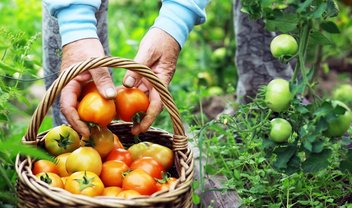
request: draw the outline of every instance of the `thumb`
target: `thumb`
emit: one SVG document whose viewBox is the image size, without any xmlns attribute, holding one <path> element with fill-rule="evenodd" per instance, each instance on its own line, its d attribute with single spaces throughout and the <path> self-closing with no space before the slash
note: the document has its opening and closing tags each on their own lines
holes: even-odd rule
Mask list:
<svg viewBox="0 0 352 208">
<path fill-rule="evenodd" d="M 96 68 L 98 69 L 94 69 L 90 70 L 93 80 L 99 92 L 104 98 L 109 99 L 115 98 L 117 94 L 110 74 L 107 68 Z"/>
</svg>

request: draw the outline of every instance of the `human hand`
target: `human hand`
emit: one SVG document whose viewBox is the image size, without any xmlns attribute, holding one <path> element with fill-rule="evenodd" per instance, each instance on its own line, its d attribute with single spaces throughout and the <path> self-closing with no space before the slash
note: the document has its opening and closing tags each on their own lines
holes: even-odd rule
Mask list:
<svg viewBox="0 0 352 208">
<path fill-rule="evenodd" d="M 108 70 L 105 66 L 100 68 L 92 69 L 88 71 L 82 73 L 69 82 L 63 89 L 61 93 L 60 106 L 60 110 L 64 115 L 71 126 L 80 134 L 85 137 L 89 137 L 90 134 L 87 125 L 80 119 L 77 111 L 78 103 L 78 99 L 80 95 L 83 85 L 92 79 L 94 81 L 100 94 L 107 99 L 111 99 L 116 97 L 116 91 L 112 79 Z M 61 70 L 62 71 L 66 69 L 73 64 L 83 61 L 90 58 L 97 57 L 104 57 L 104 51 L 102 45 L 98 39 L 89 38 L 87 39 L 82 39 L 68 44 L 63 47 Z"/>
<path fill-rule="evenodd" d="M 149 67 L 164 84 L 168 86 L 172 78 L 175 71 L 179 52 L 180 52 L 180 47 L 176 40 L 163 30 L 156 28 L 151 28 L 143 38 L 141 42 L 136 56 L 134 60 Z M 149 97 L 150 103 L 145 116 L 140 123 L 134 125 L 132 129 L 132 134 L 137 135 L 142 132 L 146 132 L 149 127 L 151 126 L 155 119 L 160 113 L 162 111 L 163 105 L 158 93 L 146 79 L 131 71 L 127 71 L 123 83 L 125 87 L 136 87 L 145 92 Z"/>
</svg>

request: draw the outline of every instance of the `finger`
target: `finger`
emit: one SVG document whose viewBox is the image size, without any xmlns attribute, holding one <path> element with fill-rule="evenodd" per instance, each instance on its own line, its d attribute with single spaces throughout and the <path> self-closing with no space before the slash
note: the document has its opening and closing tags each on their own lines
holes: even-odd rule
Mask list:
<svg viewBox="0 0 352 208">
<path fill-rule="evenodd" d="M 116 91 L 110 74 L 107 68 L 96 68 L 98 69 L 94 69 L 90 70 L 90 72 L 98 90 L 101 95 L 107 99 L 112 99 L 116 97 Z"/>
<path fill-rule="evenodd" d="M 148 129 L 153 123 L 156 118 L 160 113 L 162 110 L 162 106 L 163 106 L 159 95 L 155 89 L 152 89 L 150 93 L 150 100 L 151 100 L 147 111 L 145 116 L 140 123 L 133 126 L 132 130 L 132 134 L 135 135 L 146 132 Z"/>
<path fill-rule="evenodd" d="M 63 114 L 74 129 L 79 133 L 84 136 L 89 136 L 89 130 L 85 123 L 82 121 L 80 119 L 77 111 L 76 108 L 78 104 L 77 102 L 78 94 L 79 96 L 81 90 L 79 81 L 73 80 L 72 80 L 64 87 L 61 93 L 61 94 L 65 96 L 61 96 L 60 103 L 60 109 Z"/>
</svg>

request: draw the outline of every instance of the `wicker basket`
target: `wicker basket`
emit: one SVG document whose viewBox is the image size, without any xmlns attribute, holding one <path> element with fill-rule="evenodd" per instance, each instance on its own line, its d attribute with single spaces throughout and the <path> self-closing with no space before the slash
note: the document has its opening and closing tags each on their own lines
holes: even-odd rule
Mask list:
<svg viewBox="0 0 352 208">
<path fill-rule="evenodd" d="M 156 128 L 151 128 L 145 133 L 140 135 L 141 141 L 149 141 L 168 146 L 174 151 L 175 160 L 173 169 L 171 171 L 173 175 L 179 178 L 175 186 L 171 187 L 169 191 L 157 192 L 150 196 L 139 197 L 131 199 L 122 199 L 110 197 L 90 197 L 72 194 L 62 189 L 52 187 L 36 179 L 31 170 L 33 163 L 33 158 L 18 155 L 16 159 L 16 170 L 18 175 L 17 188 L 17 192 L 19 200 L 18 207 L 43 207 L 47 208 L 54 207 L 170 207 L 192 207 L 192 192 L 191 188 L 193 177 L 193 157 L 191 149 L 188 147 L 187 138 L 180 117 L 178 110 L 170 94 L 165 86 L 148 67 L 136 63 L 130 60 L 116 57 L 104 57 L 91 59 L 72 66 L 61 74 L 48 90 L 43 99 L 38 106 L 32 117 L 32 119 L 26 134 L 22 139 L 25 144 L 35 145 L 40 148 L 42 147 L 43 139 L 47 131 L 37 135 L 40 126 L 44 118 L 50 107 L 65 85 L 76 76 L 84 71 L 99 67 L 124 68 L 135 72 L 148 80 L 155 88 L 158 92 L 165 107 L 169 113 L 173 124 L 174 135 Z M 118 135 L 121 141 L 127 146 L 133 143 L 133 137 L 130 132 L 132 124 L 124 122 L 114 122 L 109 125 L 110 130 Z"/>
</svg>

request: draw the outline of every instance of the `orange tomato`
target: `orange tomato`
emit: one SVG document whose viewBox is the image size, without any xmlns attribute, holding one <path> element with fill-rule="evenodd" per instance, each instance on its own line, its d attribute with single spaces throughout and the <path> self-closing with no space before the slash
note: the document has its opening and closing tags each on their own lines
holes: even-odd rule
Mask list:
<svg viewBox="0 0 352 208">
<path fill-rule="evenodd" d="M 84 121 L 89 122 L 100 125 L 101 126 L 106 126 L 112 121 L 116 114 L 115 104 L 113 100 L 108 100 L 103 97 L 97 92 L 91 92 L 87 94 L 86 94 L 80 102 L 78 106 L 78 113 L 80 118 Z"/>
<path fill-rule="evenodd" d="M 128 167 L 124 162 L 115 160 L 110 160 L 112 161 L 105 161 L 107 162 L 103 163 L 102 170 L 100 176 L 100 177 L 103 182 L 105 186 L 121 186 L 122 184 L 123 178 L 123 174 L 128 171 L 129 168 Z"/>
<path fill-rule="evenodd" d="M 132 158 L 131 153 L 127 150 L 120 148 L 115 148 L 107 155 L 106 160 L 106 161 L 115 160 L 123 161 L 127 166 L 130 166 L 132 162 Z"/>
<path fill-rule="evenodd" d="M 90 127 L 90 138 L 82 137 L 81 144 L 81 146 L 85 146 L 92 147 L 98 152 L 101 157 L 101 158 L 105 158 L 108 154 L 114 147 L 114 138 L 113 134 L 107 127 L 93 126 L 94 127 Z"/>
<path fill-rule="evenodd" d="M 64 187 L 63 183 L 61 179 L 57 174 L 48 172 L 42 172 L 38 174 L 36 174 L 36 176 L 37 178 L 53 187 L 63 188 Z"/>
<path fill-rule="evenodd" d="M 101 195 L 102 196 L 108 196 L 117 197 L 120 192 L 122 192 L 122 188 L 120 187 L 113 186 L 109 187 L 105 187 Z"/>
<path fill-rule="evenodd" d="M 159 191 L 169 190 L 171 186 L 177 182 L 177 179 L 173 177 L 168 177 L 170 178 L 166 178 L 166 179 L 161 181 L 156 184 L 158 192 Z"/>
<path fill-rule="evenodd" d="M 66 181 L 69 176 L 64 176 L 66 177 L 61 177 L 61 179 L 64 186 L 66 182 Z"/>
<path fill-rule="evenodd" d="M 144 170 L 147 173 L 153 177 L 153 178 L 162 179 L 163 167 L 160 163 L 157 162 L 154 158 L 150 157 L 143 157 L 141 158 L 136 160 L 130 165 L 131 170 L 140 169 Z"/>
<path fill-rule="evenodd" d="M 120 148 L 125 149 L 123 145 L 119 139 L 119 137 L 115 134 L 113 134 L 114 138 L 114 147 L 116 148 Z"/>
<path fill-rule="evenodd" d="M 59 175 L 62 177 L 69 176 L 69 174 L 66 169 L 66 163 L 67 157 L 72 153 L 63 153 L 65 154 L 58 155 L 56 158 L 57 163 L 56 164 L 58 168 Z"/>
<path fill-rule="evenodd" d="M 33 174 L 36 175 L 42 172 L 48 172 L 52 173 L 59 174 L 58 168 L 53 162 L 46 160 L 39 160 L 35 162 L 32 169 Z"/>
<path fill-rule="evenodd" d="M 125 191 L 121 191 L 117 196 L 117 197 L 122 198 L 129 199 L 135 197 L 140 196 L 142 195 L 138 192 L 134 190 L 123 190 Z"/>
<path fill-rule="evenodd" d="M 104 185 L 102 181 L 100 180 L 99 176 L 92 172 L 88 171 L 80 171 L 74 173 L 67 178 L 64 188 L 68 191 L 74 194 L 80 194 L 88 196 L 96 196 L 101 195 L 104 189 Z"/>
<path fill-rule="evenodd" d="M 124 121 L 132 121 L 134 116 L 138 113 L 145 113 L 147 110 L 149 106 L 149 99 L 144 92 L 140 90 L 137 88 L 122 88 L 124 89 L 120 89 L 117 93 L 117 96 L 115 100 L 116 106 L 116 111 L 119 119 L 123 120 Z"/>
<path fill-rule="evenodd" d="M 138 192 L 143 195 L 150 195 L 157 191 L 156 182 L 153 177 L 152 177 L 147 173 L 143 170 L 139 169 L 136 169 L 127 174 L 123 180 L 122 187 L 125 190 L 134 190 Z"/>
<path fill-rule="evenodd" d="M 80 97 L 79 101 L 80 100 L 86 95 L 91 92 L 97 92 L 98 94 L 98 90 L 94 82 L 95 81 L 91 81 L 87 83 L 86 83 L 83 87 L 81 91 Z"/>
</svg>

